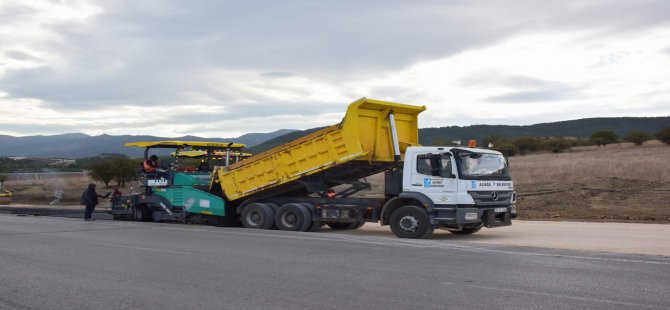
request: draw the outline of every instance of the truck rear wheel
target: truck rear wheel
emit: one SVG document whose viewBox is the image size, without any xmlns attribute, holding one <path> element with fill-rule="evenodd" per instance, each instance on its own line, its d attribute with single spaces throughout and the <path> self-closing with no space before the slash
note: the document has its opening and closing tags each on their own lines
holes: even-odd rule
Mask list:
<svg viewBox="0 0 670 310">
<path fill-rule="evenodd" d="M 311 212 L 303 205 L 295 203 L 288 203 L 279 207 L 275 216 L 275 223 L 280 230 L 295 231 L 307 231 L 312 223 L 312 219 Z"/>
<path fill-rule="evenodd" d="M 401 238 L 411 238 L 415 239 L 422 238 L 428 238 L 432 235 L 434 228 L 430 223 L 429 217 L 425 210 L 417 206 L 410 205 L 401 207 L 393 212 L 390 217 L 390 223 L 391 229 L 395 235 Z"/>
<path fill-rule="evenodd" d="M 312 218 L 312 221 L 310 225 L 307 230 L 309 232 L 317 232 L 321 230 L 322 222 L 314 219 L 316 217 L 313 210 L 315 210 L 314 205 L 307 203 L 301 203 L 301 205 L 302 205 L 308 209 Z"/>
<path fill-rule="evenodd" d="M 275 213 L 273 209 L 269 206 L 265 204 L 261 203 L 253 203 L 244 207 L 241 217 L 242 225 L 246 228 L 266 229 L 270 229 L 274 224 Z"/>
</svg>

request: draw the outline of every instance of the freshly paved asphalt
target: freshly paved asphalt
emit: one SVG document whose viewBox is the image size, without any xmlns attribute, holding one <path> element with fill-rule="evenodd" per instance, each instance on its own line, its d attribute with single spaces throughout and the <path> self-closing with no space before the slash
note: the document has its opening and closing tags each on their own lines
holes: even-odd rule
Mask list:
<svg viewBox="0 0 670 310">
<path fill-rule="evenodd" d="M 80 219 L 0 214 L 0 309 L 647 309 L 667 309 L 670 304 L 670 257 L 494 245 L 468 242 L 467 237 L 420 240 L 398 239 L 391 235 L 370 235 L 323 231 L 319 233 L 299 233 L 173 224 L 103 221 L 85 222 Z"/>
</svg>

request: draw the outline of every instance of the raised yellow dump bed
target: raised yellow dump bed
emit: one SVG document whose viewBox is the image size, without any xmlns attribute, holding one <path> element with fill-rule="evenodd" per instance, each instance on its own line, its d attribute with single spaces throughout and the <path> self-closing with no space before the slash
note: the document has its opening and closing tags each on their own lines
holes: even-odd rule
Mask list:
<svg viewBox="0 0 670 310">
<path fill-rule="evenodd" d="M 278 195 L 305 187 L 299 180 L 311 177 L 321 177 L 332 185 L 338 185 L 336 180 L 355 180 L 387 169 L 394 164 L 394 146 L 389 118 L 389 114 L 393 111 L 401 155 L 410 146 L 418 145 L 418 114 L 425 110 L 425 106 L 415 106 L 363 98 L 350 104 L 341 123 L 328 127 L 304 137 L 253 156 L 248 159 L 225 168 L 219 168 L 213 181 L 222 187 L 224 198 L 230 201 L 252 197 L 252 195 L 267 196 Z"/>
</svg>

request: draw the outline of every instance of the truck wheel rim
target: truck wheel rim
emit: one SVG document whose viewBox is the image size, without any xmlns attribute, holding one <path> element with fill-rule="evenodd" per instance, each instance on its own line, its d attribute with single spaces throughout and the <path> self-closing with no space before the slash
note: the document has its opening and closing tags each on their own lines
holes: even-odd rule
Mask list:
<svg viewBox="0 0 670 310">
<path fill-rule="evenodd" d="M 291 227 L 295 226 L 295 225 L 297 222 L 297 217 L 295 213 L 287 213 L 281 218 L 283 226 Z"/>
<path fill-rule="evenodd" d="M 407 231 L 413 232 L 414 230 L 415 232 L 418 227 L 418 221 L 415 217 L 407 215 L 406 215 L 399 220 L 399 225 L 402 230 Z"/>
<path fill-rule="evenodd" d="M 252 211 L 254 212 L 250 212 L 247 216 L 247 222 L 252 224 L 255 225 L 259 225 L 261 221 L 262 217 L 261 216 L 257 211 Z"/>
</svg>

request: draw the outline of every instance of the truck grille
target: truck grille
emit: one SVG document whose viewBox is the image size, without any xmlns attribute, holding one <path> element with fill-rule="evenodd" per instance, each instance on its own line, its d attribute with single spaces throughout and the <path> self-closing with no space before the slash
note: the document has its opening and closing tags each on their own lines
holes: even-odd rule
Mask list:
<svg viewBox="0 0 670 310">
<path fill-rule="evenodd" d="M 509 205 L 512 199 L 513 191 L 469 191 L 468 194 L 470 194 L 474 201 L 477 206 L 488 206 Z"/>
</svg>

